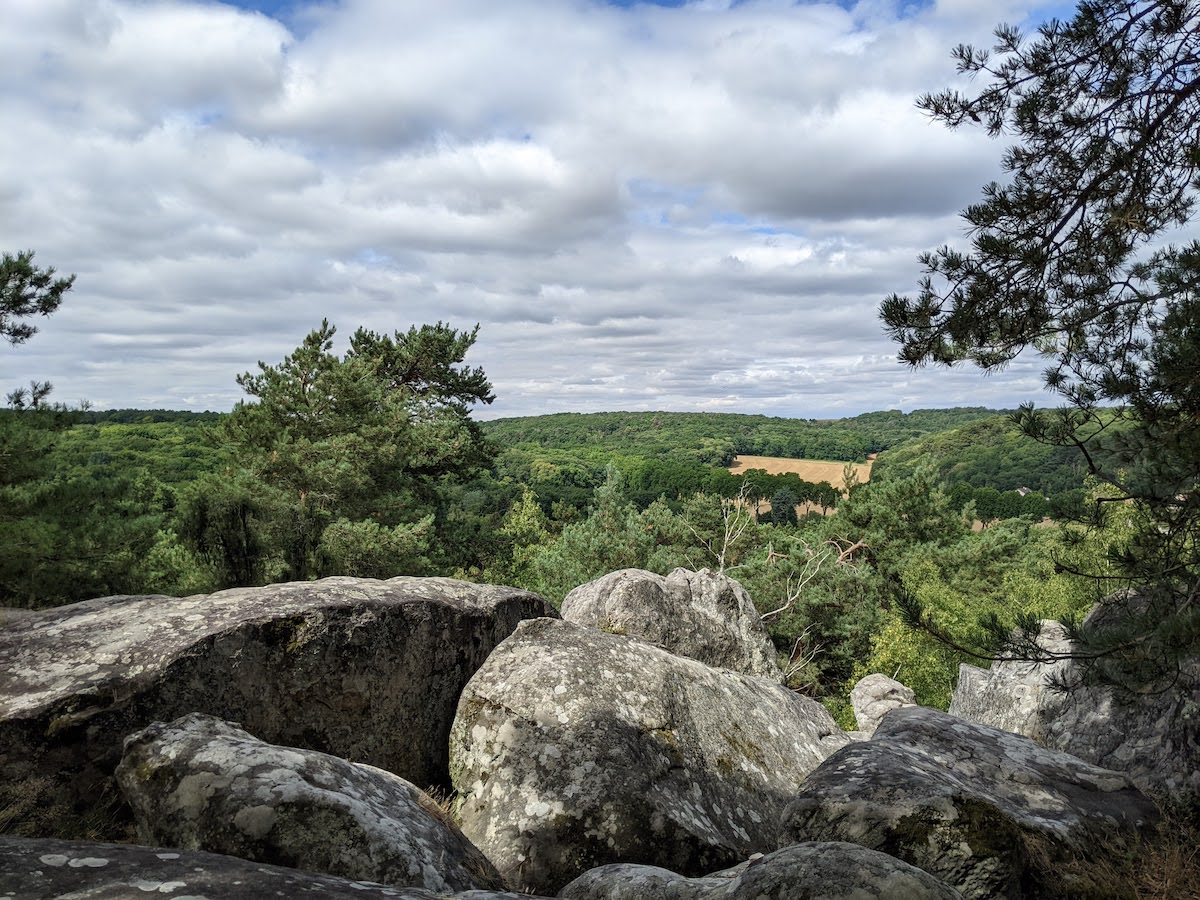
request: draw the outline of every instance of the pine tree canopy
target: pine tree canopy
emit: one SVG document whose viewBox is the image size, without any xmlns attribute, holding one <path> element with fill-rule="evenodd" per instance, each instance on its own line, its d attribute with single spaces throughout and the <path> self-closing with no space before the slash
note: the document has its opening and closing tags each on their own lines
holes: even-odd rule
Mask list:
<svg viewBox="0 0 1200 900">
<path fill-rule="evenodd" d="M 37 328 L 22 320 L 34 315 L 47 316 L 57 310 L 64 295 L 74 284 L 74 276 L 55 278 L 54 268 L 40 269 L 33 264 L 34 251 L 23 251 L 14 256 L 5 252 L 0 260 L 0 336 L 12 344 L 24 343 L 37 332 Z"/>
<path fill-rule="evenodd" d="M 1200 3 L 1195 0 L 1148 2 L 1082 1 L 1070 22 L 1050 21 L 1029 38 L 1007 24 L 997 28 L 993 51 L 960 45 L 954 52 L 959 72 L 984 81 L 979 92 L 947 91 L 920 97 L 918 106 L 949 127 L 978 126 L 1014 142 L 1002 159 L 1008 181 L 984 186 L 982 200 L 965 210 L 971 249 L 944 247 L 921 256 L 924 273 L 916 296 L 889 295 L 880 315 L 907 365 L 972 363 L 988 371 L 1000 368 L 1028 348 L 1045 357 L 1045 384 L 1065 401 L 1057 412 L 1023 409 L 1017 419 L 1032 438 L 1079 448 L 1090 471 L 1113 487 L 1092 512 L 1095 525 L 1118 509 L 1129 528 L 1111 540 L 1108 585 L 1135 589 L 1114 595 L 1104 612 L 1072 632 L 1088 673 L 1137 689 L 1174 677 L 1180 659 L 1195 652 L 1200 633 L 1200 550 L 1198 546 L 1200 457 L 1200 242 L 1192 238 L 1200 159 Z M 994 648 L 1038 656 L 1036 641 L 1004 641 L 996 623 L 987 637 Z"/>
</svg>

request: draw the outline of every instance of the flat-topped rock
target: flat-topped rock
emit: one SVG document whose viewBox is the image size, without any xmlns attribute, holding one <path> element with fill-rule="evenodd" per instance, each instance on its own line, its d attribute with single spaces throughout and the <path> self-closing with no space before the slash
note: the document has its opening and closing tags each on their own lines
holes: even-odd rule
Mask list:
<svg viewBox="0 0 1200 900">
<path fill-rule="evenodd" d="M 529 592 L 439 578 L 398 578 L 387 580 L 339 578 L 231 590 L 183 598 L 156 596 L 109 597 L 38 612 L 0 628 L 0 807 L 15 810 L 9 829 L 17 833 L 126 839 L 130 822 L 111 779 L 126 735 L 155 721 L 169 721 L 192 711 L 239 723 L 268 742 L 318 750 L 389 770 L 421 786 L 446 785 L 448 733 L 461 688 L 497 644 L 524 618 L 558 615 L 542 598 Z"/>
</svg>

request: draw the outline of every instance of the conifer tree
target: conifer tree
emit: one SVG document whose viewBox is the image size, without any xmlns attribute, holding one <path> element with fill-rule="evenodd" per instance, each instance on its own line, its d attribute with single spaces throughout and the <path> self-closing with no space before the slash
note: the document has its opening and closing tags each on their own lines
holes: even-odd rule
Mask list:
<svg viewBox="0 0 1200 900">
<path fill-rule="evenodd" d="M 1045 384 L 1065 401 L 1057 412 L 1024 407 L 1017 418 L 1025 433 L 1040 440 L 1077 448 L 1091 473 L 1117 487 L 1101 506 L 1118 506 L 1137 528 L 1110 548 L 1120 576 L 1109 578 L 1113 599 L 1085 625 L 1069 624 L 1085 674 L 1137 690 L 1169 683 L 1200 640 L 1200 302 L 1200 242 L 1190 239 L 1200 168 L 1200 3 L 1195 0 L 1084 0 L 1071 21 L 1047 21 L 1031 39 L 1002 24 L 991 52 L 961 45 L 954 52 L 960 72 L 986 80 L 978 93 L 944 92 L 920 97 L 919 107 L 949 127 L 977 126 L 1015 141 L 1002 159 L 1008 181 L 984 186 L 983 199 L 963 212 L 972 242 L 969 251 L 945 247 L 921 256 L 925 273 L 915 297 L 892 295 L 883 302 L 881 316 L 907 365 L 973 363 L 988 371 L 998 369 L 1027 349 L 1045 357 Z M 991 619 L 984 649 L 1045 659 L 1032 622 L 1012 641 L 1000 619 Z M 937 626 L 910 602 L 910 619 L 936 631 Z M 1097 524 L 1104 519 L 1104 508 L 1093 510 Z"/>
<path fill-rule="evenodd" d="M 24 343 L 39 330 L 23 319 L 33 316 L 46 316 L 56 311 L 61 304 L 64 294 L 73 286 L 75 275 L 55 279 L 55 268 L 37 268 L 33 263 L 34 251 L 22 251 L 14 256 L 6 252 L 0 258 L 0 336 L 12 344 Z"/>
<path fill-rule="evenodd" d="M 436 510 L 444 479 L 466 477 L 490 463 L 492 449 L 469 414 L 471 404 L 492 402 L 491 386 L 481 369 L 460 366 L 478 331 L 459 332 L 441 322 L 388 336 L 358 329 L 343 357 L 332 352 L 335 327 L 325 321 L 277 366 L 259 362 L 259 372 L 240 375 L 237 380 L 253 400 L 240 403 L 219 428 L 214 438 L 233 453 L 238 470 L 212 477 L 186 496 L 180 516 L 181 535 L 231 584 L 343 574 L 371 576 L 432 573 Z"/>
</svg>

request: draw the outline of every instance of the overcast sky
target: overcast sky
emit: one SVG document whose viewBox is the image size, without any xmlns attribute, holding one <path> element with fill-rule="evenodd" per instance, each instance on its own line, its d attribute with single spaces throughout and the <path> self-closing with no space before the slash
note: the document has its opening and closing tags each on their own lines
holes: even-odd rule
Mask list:
<svg viewBox="0 0 1200 900">
<path fill-rule="evenodd" d="M 958 42 L 988 43 L 993 26 L 1070 15 L 1070 5 L 989 0 L 793 2 L 766 0 L 641 3 L 588 0 L 345 0 L 319 3 L 111 0 L 6 0 L 0 54 L 0 250 L 35 249 L 37 263 L 77 275 L 76 287 L 30 343 L 0 347 L 0 389 L 34 378 L 53 380 L 58 400 L 121 407 L 229 410 L 242 395 L 235 375 L 281 359 L 327 316 L 345 339 L 358 325 L 389 332 L 439 320 L 481 331 L 467 362 L 486 369 L 498 398 L 479 418 L 567 411 L 706 410 L 820 418 L 893 408 L 1053 403 L 1040 386 L 1036 359 L 987 378 L 970 369 L 909 371 L 899 365 L 877 317 L 884 295 L 915 290 L 920 251 L 965 240 L 958 214 L 995 177 L 1004 142 L 936 126 L 914 109 L 917 94 L 955 83 L 950 50 Z"/>
</svg>

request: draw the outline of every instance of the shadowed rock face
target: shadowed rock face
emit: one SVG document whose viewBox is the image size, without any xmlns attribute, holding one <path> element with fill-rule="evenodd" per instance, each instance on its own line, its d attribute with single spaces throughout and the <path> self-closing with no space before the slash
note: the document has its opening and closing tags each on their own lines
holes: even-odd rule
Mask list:
<svg viewBox="0 0 1200 900">
<path fill-rule="evenodd" d="M 675 653 L 704 663 L 782 682 L 782 673 L 775 659 L 776 653 L 750 596 L 737 581 L 706 569 L 696 573 L 680 567 L 665 577 L 639 569 L 620 570 L 572 590 L 565 598 L 561 612 L 564 620 L 642 639 Z"/>
<path fill-rule="evenodd" d="M 1127 698 L 1105 686 L 1075 686 L 1068 695 L 1050 688 L 1051 676 L 1074 684 L 1081 677 L 1075 661 L 1065 660 L 1042 664 L 999 659 L 987 670 L 963 664 L 949 712 L 970 720 L 1030 737 L 1042 744 L 1074 755 L 1091 763 L 1126 772 L 1142 788 L 1165 800 L 1200 803 L 1200 652 L 1180 666 L 1178 681 L 1161 690 Z M 1072 646 L 1059 622 L 1042 622 L 1041 642 L 1052 652 L 1069 653 Z"/>
<path fill-rule="evenodd" d="M 808 773 L 847 739 L 823 707 L 771 681 L 707 666 L 635 640 L 560 621 L 541 619 L 523 623 L 492 655 L 464 690 L 451 737 L 451 772 L 462 799 L 463 831 L 496 865 L 511 887 L 550 893 L 590 867 L 623 860 L 664 866 L 692 876 L 737 863 L 753 853 L 774 848 L 779 815 Z"/>
<path fill-rule="evenodd" d="M 539 596 L 524 591 L 441 579 L 396 578 L 387 581 L 334 577 L 315 582 L 237 589 L 185 598 L 150 596 L 103 598 L 36 613 L 0 629 L 0 807 L 16 811 L 8 828 L 16 833 L 127 839 L 131 821 L 112 780 L 125 736 L 153 722 L 198 711 L 239 723 L 265 741 L 326 752 L 386 769 L 420 785 L 446 785 L 447 734 L 461 688 L 496 645 L 524 618 L 557 615 Z"/>
<path fill-rule="evenodd" d="M 970 898 L 1071 896 L 1054 878 L 1053 867 L 1064 851 L 1087 854 L 1106 841 L 1110 848 L 1156 822 L 1156 808 L 1123 774 L 1095 767 L 1067 754 L 1042 748 L 1031 740 L 925 708 L 908 706 L 887 713 L 871 741 L 849 745 L 830 757 L 811 775 L 781 821 L 781 842 L 848 841 L 885 852 L 925 869 Z"/>
<path fill-rule="evenodd" d="M 210 853 L 94 842 L 0 837 L 0 895 L 22 899 L 71 897 L 80 900 L 125 900 L 132 897 L 206 897 L 223 900 L 262 900 L 266 898 L 353 898 L 357 900 L 475 900 L 532 900 L 528 895 L 487 891 L 464 892 L 451 894 L 415 888 L 398 888 L 307 872 Z"/>
<path fill-rule="evenodd" d="M 961 894 L 920 869 L 885 854 L 847 843 L 830 842 L 824 843 L 809 842 L 789 847 L 704 877 L 688 878 L 657 867 L 618 863 L 591 870 L 566 886 L 558 896 L 564 900 L 763 900 L 768 897 L 783 900 L 925 900 L 961 900 Z"/>
<path fill-rule="evenodd" d="M 440 891 L 506 888 L 495 869 L 428 796 L 397 775 L 321 753 L 266 744 L 231 724 L 200 714 L 191 714 L 168 724 L 156 723 L 126 739 L 124 755 L 116 778 L 135 815 L 139 840 L 147 845 L 210 851 L 349 878 Z"/>
</svg>

